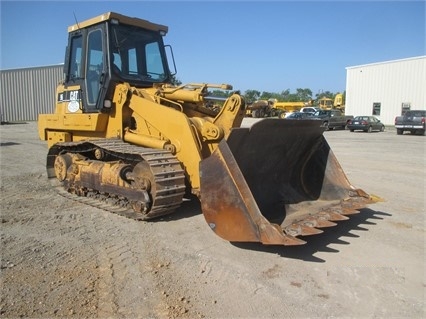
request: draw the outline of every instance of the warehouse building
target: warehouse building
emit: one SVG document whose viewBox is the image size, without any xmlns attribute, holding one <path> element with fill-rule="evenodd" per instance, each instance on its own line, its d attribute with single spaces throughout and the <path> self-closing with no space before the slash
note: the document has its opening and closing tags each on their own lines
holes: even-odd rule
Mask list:
<svg viewBox="0 0 426 319">
<path fill-rule="evenodd" d="M 363 65 L 348 67 L 347 68 L 345 113 L 349 115 L 373 115 L 380 119 L 384 124 L 393 125 L 395 117 L 403 114 L 406 110 L 422 109 L 426 109 L 426 55 L 417 57 Z"/>
<path fill-rule="evenodd" d="M 58 84 L 63 78 L 63 64 L 57 65 L 16 69 L 0 70 L 0 83 L 1 87 L 0 102 L 1 122 L 36 121 L 39 113 L 49 113 L 53 112 L 55 104 L 56 88 Z"/>
</svg>

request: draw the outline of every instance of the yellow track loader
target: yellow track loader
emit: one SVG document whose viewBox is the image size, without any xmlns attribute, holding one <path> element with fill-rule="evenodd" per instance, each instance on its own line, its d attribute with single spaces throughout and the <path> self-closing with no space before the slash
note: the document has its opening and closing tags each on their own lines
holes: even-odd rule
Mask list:
<svg viewBox="0 0 426 319">
<path fill-rule="evenodd" d="M 265 244 L 299 245 L 305 242 L 299 237 L 319 233 L 321 228 L 329 226 L 373 202 L 374 198 L 350 184 L 323 136 L 323 128 L 315 121 L 287 121 L 276 119 L 263 119 L 249 128 L 240 127 L 246 111 L 244 98 L 229 85 L 198 83 L 174 85 L 175 65 L 171 48 L 162 42 L 169 28 L 148 21 L 109 12 L 69 27 L 69 36 L 64 67 L 64 80 L 57 86 L 55 111 L 51 114 L 40 114 L 38 122 L 39 136 L 48 143 L 47 174 L 62 194 L 88 204 L 138 220 L 148 220 L 172 213 L 181 205 L 186 195 L 191 193 L 199 198 L 204 216 L 209 226 L 217 235 L 231 242 L 260 242 Z M 222 89 L 230 94 L 217 109 L 217 100 L 211 92 Z"/>
</svg>

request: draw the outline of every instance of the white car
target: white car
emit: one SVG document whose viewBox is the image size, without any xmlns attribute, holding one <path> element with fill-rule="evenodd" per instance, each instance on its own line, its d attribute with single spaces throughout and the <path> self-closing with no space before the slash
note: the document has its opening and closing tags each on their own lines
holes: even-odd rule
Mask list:
<svg viewBox="0 0 426 319">
<path fill-rule="evenodd" d="M 304 107 L 300 109 L 300 112 L 314 113 L 320 110 L 320 108 L 316 107 Z"/>
</svg>

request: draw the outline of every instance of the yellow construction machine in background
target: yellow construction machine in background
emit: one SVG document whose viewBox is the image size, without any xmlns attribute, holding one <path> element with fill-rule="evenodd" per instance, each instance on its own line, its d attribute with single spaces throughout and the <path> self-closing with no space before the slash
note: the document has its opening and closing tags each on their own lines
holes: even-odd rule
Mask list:
<svg viewBox="0 0 426 319">
<path fill-rule="evenodd" d="M 280 102 L 276 99 L 271 98 L 267 100 L 258 100 L 248 105 L 246 111 L 246 116 L 256 118 L 273 117 L 284 118 L 288 113 L 297 112 L 306 107 L 312 107 L 314 106 L 320 109 L 325 110 L 338 109 L 344 112 L 345 108 L 343 94 L 337 93 L 334 99 L 323 97 L 317 100 L 312 100 L 304 102 Z"/>
<path fill-rule="evenodd" d="M 317 105 L 318 107 L 324 110 L 328 110 L 335 109 L 341 110 L 344 114 L 345 109 L 344 98 L 342 93 L 337 93 L 334 99 L 324 97 L 319 99 L 318 98 Z"/>
<path fill-rule="evenodd" d="M 246 116 L 250 116 L 254 118 L 275 117 L 284 118 L 286 114 L 293 112 L 299 111 L 302 107 L 312 106 L 312 101 L 304 102 L 280 102 L 276 99 L 269 99 L 267 100 L 258 100 L 247 106 Z"/>
</svg>

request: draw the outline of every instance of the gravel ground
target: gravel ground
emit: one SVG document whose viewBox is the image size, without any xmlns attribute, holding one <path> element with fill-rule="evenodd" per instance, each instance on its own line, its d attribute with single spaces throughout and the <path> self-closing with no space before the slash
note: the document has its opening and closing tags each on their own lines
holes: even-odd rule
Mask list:
<svg viewBox="0 0 426 319">
<path fill-rule="evenodd" d="M 232 244 L 217 237 L 206 224 L 197 201 L 185 202 L 175 214 L 154 222 L 137 222 L 63 198 L 52 189 L 45 173 L 46 144 L 38 139 L 36 122 L 0 125 L 1 143 L 1 284 L 0 317 L 5 318 L 29 317 L 34 318 L 116 318 L 292 318 L 296 317 L 407 318 L 425 318 L 425 167 L 425 136 L 398 135 L 390 128 L 382 133 L 352 133 L 343 130 L 324 133 L 352 184 L 385 199 L 320 235 L 309 237 L 307 245 L 294 247 L 268 247 L 257 244 Z M 251 118 L 243 124 L 250 125 Z"/>
</svg>

